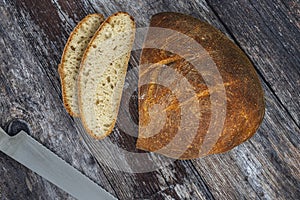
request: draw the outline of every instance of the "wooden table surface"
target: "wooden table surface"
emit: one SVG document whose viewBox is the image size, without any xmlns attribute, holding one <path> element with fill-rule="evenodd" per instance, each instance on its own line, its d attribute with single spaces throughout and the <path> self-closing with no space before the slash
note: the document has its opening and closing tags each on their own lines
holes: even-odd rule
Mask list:
<svg viewBox="0 0 300 200">
<path fill-rule="evenodd" d="M 47 0 L 43 1 L 33 0 L 0 0 L 0 7 L 0 61 L 0 126 L 6 130 L 10 122 L 14 121 L 10 129 L 26 128 L 34 138 L 103 187 L 117 198 L 122 199 L 291 199 L 300 199 L 300 96 L 300 0 L 211 0 L 179 1 L 167 0 L 160 1 L 148 0 L 134 0 L 130 1 L 120 0 Z M 124 134 L 120 127 L 130 125 L 119 119 L 112 135 L 102 141 L 93 141 L 84 134 L 77 120 L 69 116 L 63 107 L 59 77 L 57 67 L 68 36 L 78 21 L 88 14 L 98 12 L 106 17 L 118 11 L 126 11 L 134 17 L 138 27 L 146 27 L 152 14 L 167 11 L 173 11 L 188 14 L 208 22 L 229 36 L 247 55 L 254 65 L 262 82 L 265 93 L 266 111 L 264 121 L 253 138 L 229 152 L 219 155 L 213 155 L 200 159 L 185 161 L 176 161 L 166 166 L 162 165 L 163 158 L 150 155 L 146 159 L 155 160 L 159 168 L 150 172 L 136 173 L 126 172 L 110 168 L 104 156 L 113 156 L 102 153 L 102 149 L 112 142 L 125 151 L 114 152 L 114 156 L 121 159 L 122 163 L 128 164 L 130 170 L 133 164 L 128 152 L 138 152 L 134 147 L 135 137 Z M 0 152 L 0 199 L 74 199 L 54 185 L 19 164 Z M 137 103 L 136 92 L 123 95 L 130 103 L 129 109 L 120 111 L 136 120 L 137 114 Z M 137 81 L 138 56 L 133 53 L 129 68 L 133 70 L 133 76 L 127 78 L 127 84 L 132 84 Z M 138 131 L 132 125 L 132 131 Z"/>
</svg>

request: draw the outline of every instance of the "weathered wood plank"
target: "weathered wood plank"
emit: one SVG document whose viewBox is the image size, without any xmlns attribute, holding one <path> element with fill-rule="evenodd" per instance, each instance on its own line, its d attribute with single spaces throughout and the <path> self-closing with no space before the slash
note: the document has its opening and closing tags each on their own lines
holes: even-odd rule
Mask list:
<svg viewBox="0 0 300 200">
<path fill-rule="evenodd" d="M 250 0 L 236 1 L 214 1 L 208 0 L 210 5 L 231 33 L 235 40 L 249 56 L 261 74 L 263 78 L 279 100 L 279 101 L 291 116 L 298 126 L 300 126 L 300 75 L 300 70 L 299 66 L 300 60 L 300 38 L 299 15 L 299 1 L 254 1 Z"/>
<path fill-rule="evenodd" d="M 256 168 L 262 169 L 260 168 L 271 160 L 266 159 L 261 161 L 257 161 L 256 156 L 259 155 L 249 153 L 246 149 L 256 149 L 255 145 L 260 145 L 255 143 L 254 147 L 245 144 L 240 147 L 238 153 L 234 152 L 234 151 L 221 156 L 216 156 L 218 159 L 205 158 L 207 163 L 199 166 L 198 163 L 202 163 L 201 160 L 195 162 L 195 167 L 201 172 L 201 176 L 203 176 L 207 183 L 210 184 L 210 189 L 216 198 L 232 198 L 234 197 L 238 199 L 244 197 L 246 193 L 248 198 L 275 198 L 296 197 L 298 189 L 294 186 L 299 183 L 297 175 L 295 179 L 289 184 L 282 182 L 277 188 L 283 193 L 281 194 L 275 193 L 268 189 L 268 187 L 274 187 L 274 182 L 268 180 L 274 180 L 274 178 L 281 179 L 276 176 L 282 176 L 282 179 L 286 179 L 291 180 L 295 173 L 291 176 L 284 177 L 277 173 L 276 162 L 279 160 L 273 162 L 269 170 L 273 171 L 267 174 L 260 180 L 257 178 L 258 174 L 250 174 L 251 172 L 248 168 L 247 163 L 252 165 L 252 169 L 254 172 Z M 292 138 L 285 138 L 283 143 L 288 144 L 294 148 L 293 143 L 299 143 L 295 135 L 299 130 L 294 123 L 292 126 L 294 130 L 292 133 Z M 277 106 L 276 111 L 271 114 L 279 116 L 284 112 L 282 105 L 279 110 L 280 102 L 277 102 L 270 107 Z M 294 168 L 300 164 L 297 162 L 298 156 L 293 154 L 291 156 L 294 161 L 292 165 L 286 166 L 286 170 L 290 169 L 296 169 Z M 285 123 L 281 128 L 286 134 L 290 133 L 286 130 L 290 130 L 289 123 Z M 209 22 L 222 29 L 222 25 L 218 21 L 216 24 L 213 20 L 208 20 Z M 267 85 L 265 85 L 266 90 L 268 90 L 268 95 L 272 95 L 272 99 L 276 100 L 276 98 L 269 89 Z M 269 146 L 271 150 L 267 153 L 272 155 L 279 151 Z M 274 121 L 269 120 L 265 126 L 270 126 L 274 125 Z M 208 166 L 214 165 L 216 166 L 213 171 Z M 286 118 L 282 117 L 284 120 L 293 120 L 285 115 Z M 286 188 L 290 188 L 290 192 L 283 192 Z M 279 138 L 276 138 L 272 143 L 276 143 Z M 99 146 L 95 144 L 92 150 Z M 217 177 L 220 182 L 216 181 Z M 130 80 L 129 84 L 134 80 Z M 244 150 L 243 146 L 247 146 Z M 268 155 L 269 158 L 273 156 Z M 101 160 L 104 158 L 97 158 Z M 276 132 L 276 129 L 272 130 Z M 89 142 L 93 144 L 93 141 Z M 208 170 L 202 170 L 204 169 L 210 169 Z M 202 16 L 201 18 L 206 18 Z"/>
<path fill-rule="evenodd" d="M 1 59 L 0 82 L 1 95 L 0 102 L 1 120 L 0 124 L 2 128 L 9 123 L 12 119 L 18 118 L 26 121 L 31 128 L 31 135 L 65 160 L 94 180 L 103 185 L 113 194 L 113 190 L 94 159 L 87 149 L 77 133 L 71 119 L 65 112 L 62 106 L 59 81 L 57 71 L 57 67 L 62 49 L 64 45 L 63 38 L 60 31 L 56 32 L 55 31 L 57 21 L 47 21 L 55 18 L 53 13 L 54 9 L 49 10 L 49 17 L 41 19 L 36 15 L 35 20 L 29 15 L 28 11 L 30 7 L 25 8 L 24 2 L 7 2 L 6 6 L 1 6 L 0 38 L 1 50 L 0 61 Z M 8 187 L 1 187 L 2 199 L 18 199 L 20 195 L 30 199 L 38 199 L 39 196 L 43 199 L 71 198 L 67 194 L 30 171 L 18 166 L 19 165 L 1 153 L 1 185 Z M 39 19 L 41 24 L 46 23 L 48 29 L 49 35 L 46 35 L 38 22 Z M 39 11 L 40 7 L 36 7 L 29 12 Z M 46 6 L 39 13 L 48 12 Z M 14 181 L 15 174 L 20 174 L 19 178 Z M 12 192 L 12 188 L 21 188 L 15 192 Z M 51 9 L 51 5 L 45 4 Z"/>
<path fill-rule="evenodd" d="M 300 130 L 295 123 L 284 121 L 291 117 L 283 111 L 284 109 L 274 96 L 270 90 L 264 84 L 266 91 L 266 116 L 257 134 L 252 139 L 229 152 L 221 155 L 210 156 L 200 160 L 192 161 L 203 176 L 214 196 L 216 196 L 240 199 L 244 197 L 251 199 L 257 198 L 270 199 L 298 199 L 300 192 L 300 180 L 299 173 L 300 159 L 299 150 L 300 140 L 298 136 Z"/>
<path fill-rule="evenodd" d="M 228 195 L 227 198 L 245 198 L 245 192 L 247 198 L 284 199 L 298 199 L 300 192 L 299 188 L 300 184 L 300 179 L 298 175 L 299 159 L 299 135 L 298 112 L 300 99 L 299 96 L 299 87 L 295 87 L 299 82 L 299 30 L 297 27 L 297 22 L 292 14 L 295 10 L 292 7 L 288 13 L 280 3 L 275 3 L 267 1 L 259 1 L 260 5 L 259 8 L 264 9 L 269 11 L 257 14 L 255 10 L 248 9 L 252 2 L 238 1 L 230 2 L 218 1 L 208 1 L 210 5 L 230 33 L 230 35 L 245 51 L 254 64 L 261 76 L 264 86 L 266 94 L 266 115 L 263 123 L 259 131 L 250 141 L 245 143 L 226 154 L 231 157 L 223 156 L 219 158 L 211 161 L 209 157 L 201 159 L 200 166 L 196 165 L 200 172 L 208 175 L 205 179 L 212 190 L 213 195 L 216 196 L 223 192 L 222 197 Z M 266 24 L 272 29 L 277 29 L 282 37 L 272 36 L 265 32 Z M 210 166 L 214 166 L 213 170 L 203 167 L 203 162 Z M 276 15 L 276 10 L 284 9 L 279 15 Z M 243 179 L 240 175 L 236 176 L 236 173 L 245 175 Z M 258 25 L 255 30 L 253 24 Z M 237 181 L 232 181 L 234 176 Z M 228 179 L 222 179 L 226 175 Z M 230 187 L 224 187 L 224 185 L 230 185 Z M 282 14 L 289 15 L 283 17 Z M 286 50 L 283 45 L 288 47 Z M 224 188 L 229 189 L 224 191 Z"/>
<path fill-rule="evenodd" d="M 75 167 L 94 180 L 120 199 L 286 199 L 299 199 L 299 133 L 297 113 L 297 97 L 293 96 L 293 102 L 284 107 L 287 101 L 285 96 L 299 91 L 290 83 L 296 80 L 299 61 L 293 38 L 269 36 L 261 24 L 270 19 L 267 25 L 277 29 L 284 28 L 280 33 L 288 37 L 291 24 L 286 25 L 282 16 L 269 16 L 270 10 L 266 13 L 253 11 L 253 3 L 241 0 L 230 4 L 222 2 L 206 4 L 203 0 L 191 1 L 175 1 L 168 0 L 160 1 L 110 1 L 106 0 L 96 1 L 39 1 L 27 0 L 25 1 L 8 1 L 0 2 L 0 43 L 2 47 L 0 57 L 0 126 L 4 127 L 12 119 L 21 118 L 31 126 L 31 135 Z M 77 119 L 73 120 L 64 110 L 61 99 L 59 78 L 57 68 L 64 45 L 70 32 L 77 22 L 88 13 L 99 12 L 107 16 L 120 10 L 126 11 L 135 17 L 138 27 L 146 26 L 152 14 L 165 11 L 173 11 L 185 13 L 207 21 L 232 37 L 245 51 L 258 70 L 264 83 L 267 107 L 265 119 L 257 134 L 248 142 L 227 153 L 190 161 L 176 161 L 163 168 L 165 158 L 154 155 L 146 156 L 146 161 L 155 161 L 161 168 L 152 172 L 135 174 L 115 170 L 108 167 L 108 160 L 100 149 L 109 149 L 108 145 L 110 141 L 126 151 L 142 153 L 134 148 L 135 138 L 125 133 L 128 129 L 133 136 L 137 134 L 136 127 L 130 125 L 127 118 L 133 117 L 137 122 L 136 97 L 125 91 L 123 101 L 131 98 L 129 110 L 121 106 L 121 112 L 125 115 L 119 118 L 113 134 L 108 138 L 99 142 L 90 139 L 83 131 Z M 73 199 L 59 189 L 0 153 L 0 199 Z M 129 88 L 136 84 L 137 76 L 138 52 L 132 56 L 129 69 L 133 70 L 132 76 L 127 76 L 127 82 Z M 293 15 L 297 11 L 293 1 L 289 1 L 284 9 L 279 2 L 279 10 L 290 17 L 295 26 Z M 109 156 L 122 158 L 122 164 L 131 164 L 134 159 L 123 152 L 113 153 Z M 253 31 L 246 26 L 259 25 L 259 36 L 253 37 Z M 265 1 L 259 1 L 264 10 L 272 6 Z M 290 45 L 291 49 L 276 50 L 286 44 Z M 279 61 L 288 56 L 294 57 L 292 61 Z M 280 65 L 291 71 L 282 70 L 277 74 Z M 278 83 L 281 89 L 288 90 L 281 92 L 277 87 Z M 291 80 L 285 85 L 279 82 Z M 275 25 L 274 19 L 279 20 L 279 24 Z M 144 163 L 134 163 L 142 167 Z"/>
</svg>

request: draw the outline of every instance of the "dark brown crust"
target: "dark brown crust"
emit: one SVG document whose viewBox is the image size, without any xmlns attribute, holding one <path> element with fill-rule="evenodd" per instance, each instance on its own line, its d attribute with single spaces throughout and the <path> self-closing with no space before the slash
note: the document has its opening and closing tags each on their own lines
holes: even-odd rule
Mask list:
<svg viewBox="0 0 300 200">
<path fill-rule="evenodd" d="M 65 108 L 70 115 L 74 117 L 79 117 L 78 113 L 74 113 L 72 110 L 66 97 L 66 85 L 64 80 L 65 76 L 65 75 L 63 71 L 65 62 L 65 56 L 66 52 L 69 47 L 69 45 L 77 31 L 80 29 L 82 24 L 89 19 L 89 17 L 93 16 L 97 16 L 103 21 L 104 21 L 104 17 L 102 14 L 94 13 L 95 14 L 90 14 L 80 21 L 71 33 L 64 48 L 62 56 L 61 61 L 58 67 L 58 70 L 60 77 L 62 92 L 62 97 L 64 105 Z"/>
<path fill-rule="evenodd" d="M 82 107 L 81 90 L 79 85 L 78 87 L 78 97 L 79 111 L 79 116 L 84 127 L 88 134 L 89 134 L 95 139 L 102 139 L 111 134 L 116 122 L 116 119 L 114 120 L 106 133 L 100 136 L 93 133 L 93 131 L 88 128 L 87 124 L 83 115 L 82 114 Z M 91 40 L 88 47 L 86 49 L 83 56 L 81 64 L 82 63 L 83 63 L 87 56 L 87 55 L 92 47 L 93 42 L 94 40 L 98 35 L 101 31 L 105 25 L 111 21 L 112 17 L 116 16 L 120 14 L 124 14 L 129 16 L 131 20 L 133 29 L 135 33 L 135 25 L 134 18 L 127 13 L 125 12 L 117 12 L 106 19 L 100 26 Z M 78 78 L 77 83 L 79 84 L 81 77 L 82 76 L 78 76 Z M 120 102 L 119 103 L 117 106 L 117 111 L 119 110 Z M 83 66 L 81 65 L 79 71 L 82 71 Z M 129 54 L 127 62 L 129 61 L 130 56 Z M 132 44 L 134 40 L 134 36 L 132 39 Z"/>
<path fill-rule="evenodd" d="M 150 26 L 171 29 L 184 34 L 192 38 L 200 44 L 208 53 L 215 63 L 221 76 L 222 76 L 226 93 L 226 116 L 223 130 L 219 135 L 217 141 L 206 155 L 226 152 L 250 138 L 255 133 L 263 119 L 265 107 L 263 90 L 260 81 L 252 64 L 244 53 L 230 40 L 222 33 L 210 25 L 192 17 L 178 13 L 160 13 L 153 16 L 151 20 Z M 139 85 L 139 136 L 136 147 L 140 149 L 161 153 L 159 149 L 170 143 L 175 135 L 178 128 L 184 128 L 177 123 L 180 119 L 180 106 L 175 102 L 165 102 L 171 110 L 166 113 L 174 112 L 168 116 L 165 124 L 161 131 L 156 135 L 148 138 L 144 136 L 150 133 L 141 132 L 143 126 L 149 123 L 148 109 L 169 93 L 169 90 L 157 89 L 155 93 L 148 92 L 150 87 L 141 87 L 140 83 L 151 77 L 157 76 L 157 72 L 163 72 L 161 67 L 148 67 L 152 63 L 156 63 L 167 59 L 176 55 L 164 50 L 144 48 L 141 55 Z M 193 159 L 199 157 L 200 150 L 211 120 L 211 108 L 210 95 L 207 87 L 201 75 L 192 72 L 196 68 L 182 58 L 165 64 L 185 77 L 189 82 L 198 96 L 199 105 L 201 114 L 200 121 L 200 126 L 194 138 L 188 138 L 188 136 L 184 136 L 166 152 L 161 154 L 171 157 L 181 159 Z M 173 39 L 152 36 L 148 33 L 145 43 L 150 42 L 158 45 L 162 40 L 164 45 Z M 160 120 L 161 113 L 154 113 L 151 119 L 157 122 Z M 177 152 L 184 148 L 183 154 L 179 157 L 174 157 L 172 152 Z M 191 141 L 189 146 L 182 147 L 181 140 L 186 140 Z M 194 121 L 190 121 L 191 126 L 199 125 Z M 168 79 L 167 75 L 164 79 Z"/>
</svg>

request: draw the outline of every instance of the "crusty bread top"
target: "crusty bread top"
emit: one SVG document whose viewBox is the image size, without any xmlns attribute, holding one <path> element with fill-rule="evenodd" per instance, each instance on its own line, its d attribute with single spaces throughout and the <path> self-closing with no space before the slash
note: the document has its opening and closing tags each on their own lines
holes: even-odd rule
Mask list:
<svg viewBox="0 0 300 200">
<path fill-rule="evenodd" d="M 103 15 L 99 14 L 90 14 L 80 21 L 71 33 L 66 44 L 62 55 L 61 62 L 58 69 L 60 75 L 62 87 L 62 93 L 64 105 L 67 111 L 70 115 L 75 117 L 79 116 L 78 102 L 77 91 L 77 86 L 76 82 L 81 60 L 81 59 L 88 44 L 95 33 L 100 26 L 104 19 Z"/>
<path fill-rule="evenodd" d="M 243 51 L 221 32 L 208 24 L 190 16 L 178 13 L 160 13 L 151 17 L 150 27 L 159 27 L 172 33 L 165 37 L 161 34 L 157 37 L 156 29 L 149 29 L 144 46 L 150 46 L 155 43 L 157 48 L 143 48 L 139 72 L 139 134 L 137 142 L 137 148 L 158 153 L 177 159 L 192 159 L 202 157 L 206 155 L 226 152 L 253 136 L 263 119 L 265 106 L 262 86 L 253 66 Z M 193 41 L 204 49 L 200 52 L 193 52 L 191 46 L 185 46 L 189 41 Z M 177 49 L 186 49 L 179 56 L 165 49 L 169 47 L 177 47 Z M 199 59 L 201 64 L 200 68 L 187 60 L 185 58 Z M 207 80 L 213 82 L 221 77 L 221 84 L 207 84 Z M 168 80 L 168 87 L 158 83 L 162 80 Z M 220 131 L 212 132 L 207 131 L 211 128 L 220 127 Z M 194 127 L 196 131 L 190 132 L 183 132 L 191 127 Z M 192 101 L 188 96 L 188 91 L 194 94 Z M 225 116 L 224 125 L 218 116 Z M 185 81 L 190 88 L 181 86 Z M 162 62 L 166 66 L 151 64 Z M 188 37 L 178 38 L 179 33 Z M 216 101 L 212 101 L 216 96 L 220 97 Z M 212 70 L 217 67 L 217 74 Z M 163 108 L 156 109 L 157 104 Z M 167 69 L 174 73 L 166 73 Z M 186 133 L 180 135 L 179 131 Z M 208 70 L 205 66 L 209 66 Z"/>
<path fill-rule="evenodd" d="M 120 102 L 126 73 L 131 50 L 134 38 L 135 26 L 133 18 L 125 12 L 118 12 L 105 20 L 92 39 L 84 54 L 81 64 L 78 80 L 78 84 L 79 94 L 78 98 L 80 114 L 80 117 L 85 128 L 90 135 L 97 139 L 101 139 L 110 134 L 114 126 L 118 112 Z"/>
</svg>

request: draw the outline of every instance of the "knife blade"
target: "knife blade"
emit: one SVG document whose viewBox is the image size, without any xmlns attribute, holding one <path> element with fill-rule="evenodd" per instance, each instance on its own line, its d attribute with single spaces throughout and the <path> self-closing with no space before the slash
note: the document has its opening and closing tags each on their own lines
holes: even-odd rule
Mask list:
<svg viewBox="0 0 300 200">
<path fill-rule="evenodd" d="M 67 163 L 51 151 L 41 144 L 34 139 L 25 132 L 21 131 L 14 136 L 9 136 L 0 126 L 0 150 L 7 155 L 31 170 L 49 181 L 65 191 L 74 197 L 80 200 L 97 200 L 103 199 L 108 200 L 116 200 L 116 198 L 102 188 L 80 172 Z"/>
</svg>

